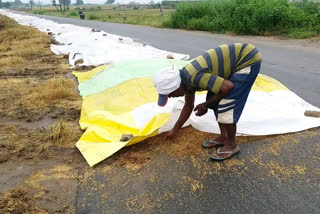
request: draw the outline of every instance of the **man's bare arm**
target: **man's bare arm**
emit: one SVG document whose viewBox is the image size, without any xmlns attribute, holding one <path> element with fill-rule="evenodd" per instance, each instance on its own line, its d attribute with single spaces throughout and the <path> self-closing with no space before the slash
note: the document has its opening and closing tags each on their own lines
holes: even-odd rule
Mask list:
<svg viewBox="0 0 320 214">
<path fill-rule="evenodd" d="M 233 84 L 232 82 L 228 80 L 224 80 L 224 81 L 220 89 L 219 93 L 215 96 L 214 96 L 209 99 L 204 103 L 203 102 L 203 107 L 206 108 L 207 108 L 213 104 L 218 102 L 222 99 L 226 97 L 232 90 L 233 88 Z"/>
<path fill-rule="evenodd" d="M 183 108 L 178 119 L 173 128 L 166 136 L 166 140 L 171 139 L 176 133 L 184 124 L 187 121 L 191 114 L 193 110 L 195 97 L 195 95 L 194 93 L 187 96 L 185 96 L 185 103 Z"/>
<path fill-rule="evenodd" d="M 204 103 L 202 103 L 196 106 L 194 110 L 196 112 L 196 116 L 201 116 L 207 113 L 208 109 L 208 107 L 215 103 L 217 103 L 222 99 L 226 97 L 231 91 L 233 88 L 233 84 L 232 82 L 228 80 L 224 80 L 224 81 L 220 89 L 219 93 L 215 96 L 214 96 L 209 99 Z"/>
</svg>

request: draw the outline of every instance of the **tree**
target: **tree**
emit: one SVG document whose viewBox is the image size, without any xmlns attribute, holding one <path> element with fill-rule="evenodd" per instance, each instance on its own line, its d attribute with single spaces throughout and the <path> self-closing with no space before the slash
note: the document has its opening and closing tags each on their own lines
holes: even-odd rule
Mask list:
<svg viewBox="0 0 320 214">
<path fill-rule="evenodd" d="M 71 0 L 59 0 L 60 5 L 64 6 L 63 7 L 63 11 L 67 10 L 65 9 L 67 8 L 68 10 L 71 3 Z"/>
<path fill-rule="evenodd" d="M 13 5 L 18 6 L 24 5 L 23 4 L 20 0 L 16 0 L 13 2 Z"/>
<path fill-rule="evenodd" d="M 114 0 L 106 0 L 108 1 L 104 4 L 112 4 L 116 1 Z"/>
<path fill-rule="evenodd" d="M 4 2 L 6 3 L 3 3 L 3 7 L 6 8 L 10 8 L 11 6 L 12 5 L 8 2 Z"/>
<path fill-rule="evenodd" d="M 66 7 L 65 2 L 67 0 L 58 0 L 59 2 L 61 12 L 62 14 L 62 10 L 64 13 L 65 9 L 65 5 Z M 63 11 L 62 9 L 63 7 Z"/>
<path fill-rule="evenodd" d="M 41 8 L 42 4 L 41 0 L 38 0 L 38 5 L 41 12 Z"/>
<path fill-rule="evenodd" d="M 84 5 L 83 0 L 76 0 L 76 5 L 83 5 L 83 3 Z"/>
<path fill-rule="evenodd" d="M 60 8 L 62 14 L 62 12 L 61 5 L 59 4 L 60 5 L 57 4 L 56 0 L 51 0 L 53 6 L 59 11 L 58 5 L 59 6 Z"/>
<path fill-rule="evenodd" d="M 35 4 L 36 3 L 32 0 L 29 1 L 29 3 L 32 11 L 32 9 Z"/>
<path fill-rule="evenodd" d="M 68 8 L 68 10 L 71 3 L 71 0 L 65 0 L 66 5 Z"/>
<path fill-rule="evenodd" d="M 59 11 L 59 8 L 57 7 L 60 7 L 60 12 L 63 13 L 62 8 L 62 4 L 61 6 L 60 0 L 58 0 L 59 2 L 59 3 L 58 5 L 56 0 L 51 0 L 53 6 Z"/>
</svg>

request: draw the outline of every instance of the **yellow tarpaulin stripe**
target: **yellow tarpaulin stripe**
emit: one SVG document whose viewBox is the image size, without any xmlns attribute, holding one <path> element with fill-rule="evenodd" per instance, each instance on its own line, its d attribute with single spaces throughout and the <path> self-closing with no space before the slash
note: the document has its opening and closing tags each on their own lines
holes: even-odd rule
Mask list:
<svg viewBox="0 0 320 214">
<path fill-rule="evenodd" d="M 126 130 L 124 125 L 121 129 L 113 129 L 109 127 L 107 128 L 104 123 L 97 122 L 97 124 L 93 126 L 89 126 L 86 131 L 77 143 L 76 146 L 80 151 L 91 167 L 98 163 L 107 158 L 125 146 L 129 146 L 142 141 L 147 138 L 157 135 L 159 127 L 160 127 L 166 123 L 170 117 L 170 114 L 158 114 L 143 127 L 140 129 L 135 129 L 128 126 Z M 123 134 L 132 134 L 135 136 L 130 141 L 124 142 L 120 142 L 119 137 Z M 114 125 L 116 124 L 119 125 L 118 121 L 113 121 Z"/>
<path fill-rule="evenodd" d="M 99 93 L 83 97 L 82 107 L 80 121 L 81 129 L 87 129 L 76 145 L 91 167 L 110 156 L 122 148 L 139 142 L 158 133 L 158 129 L 166 123 L 170 117 L 170 113 L 160 113 L 156 115 L 150 120 L 145 123 L 144 126 L 139 128 L 136 123 L 136 118 L 130 112 L 148 103 L 156 103 L 157 99 L 157 94 L 152 82 L 152 78 L 134 78 L 117 85 L 109 88 Z M 289 90 L 277 80 L 264 75 L 259 75 L 256 80 L 252 90 L 257 91 L 270 92 L 278 90 Z M 80 72 L 74 72 L 80 82 L 88 80 L 97 73 L 106 69 L 109 65 L 105 65 L 84 73 Z M 133 134 L 134 138 L 126 142 L 120 142 L 120 138 L 122 134 Z M 200 94 L 207 93 L 202 91 Z"/>
<path fill-rule="evenodd" d="M 73 71 L 72 74 L 77 77 L 77 78 L 79 82 L 83 82 L 88 80 L 93 76 L 98 73 L 106 69 L 109 65 L 104 65 L 93 69 L 93 70 L 87 72 L 83 72 Z"/>
<path fill-rule="evenodd" d="M 272 78 L 262 74 L 259 74 L 256 79 L 252 88 L 251 87 L 251 91 L 257 91 L 270 92 L 278 90 L 290 90 L 281 83 L 275 79 Z"/>
</svg>

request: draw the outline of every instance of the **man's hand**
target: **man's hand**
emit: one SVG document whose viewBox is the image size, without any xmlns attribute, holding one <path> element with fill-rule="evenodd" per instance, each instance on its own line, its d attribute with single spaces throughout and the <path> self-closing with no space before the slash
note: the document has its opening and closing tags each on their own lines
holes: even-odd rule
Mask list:
<svg viewBox="0 0 320 214">
<path fill-rule="evenodd" d="M 165 140 L 172 140 L 174 136 L 177 132 L 177 131 L 173 129 L 167 133 L 165 137 Z"/>
<path fill-rule="evenodd" d="M 207 113 L 208 109 L 204 107 L 203 102 L 202 104 L 198 104 L 195 108 L 194 111 L 196 112 L 195 115 L 197 116 L 201 116 Z"/>
</svg>

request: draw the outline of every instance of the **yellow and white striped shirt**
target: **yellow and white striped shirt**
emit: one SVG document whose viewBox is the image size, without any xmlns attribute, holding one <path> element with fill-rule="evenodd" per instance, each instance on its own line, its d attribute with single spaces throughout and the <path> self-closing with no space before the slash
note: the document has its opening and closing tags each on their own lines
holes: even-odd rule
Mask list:
<svg viewBox="0 0 320 214">
<path fill-rule="evenodd" d="M 210 49 L 205 53 L 196 58 L 190 63 L 180 70 L 180 75 L 182 79 L 182 82 L 186 85 L 188 92 L 192 92 L 206 90 L 210 91 L 215 94 L 218 94 L 224 79 L 229 79 L 232 74 L 244 68 L 252 65 L 256 63 L 261 61 L 261 55 L 259 51 L 251 44 L 246 44 L 237 43 L 233 44 L 227 45 L 222 45 L 214 49 Z"/>
</svg>

